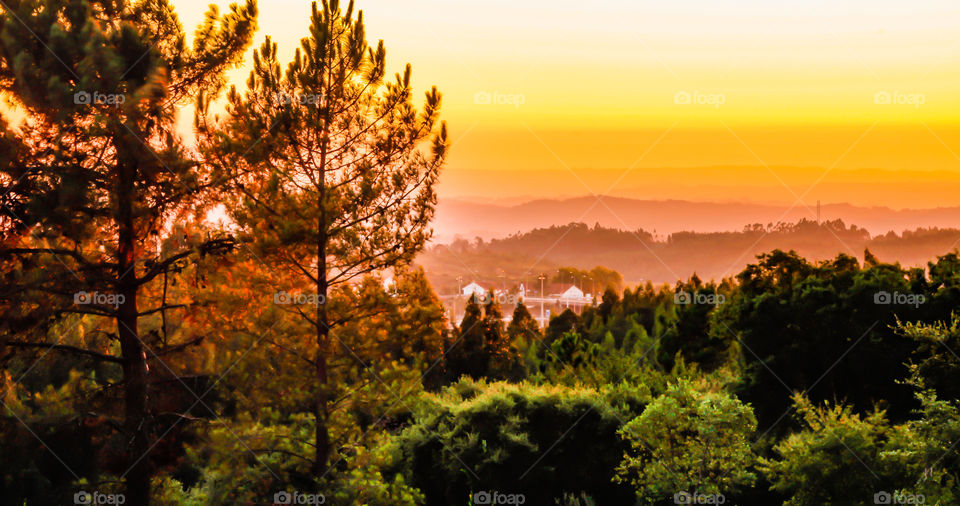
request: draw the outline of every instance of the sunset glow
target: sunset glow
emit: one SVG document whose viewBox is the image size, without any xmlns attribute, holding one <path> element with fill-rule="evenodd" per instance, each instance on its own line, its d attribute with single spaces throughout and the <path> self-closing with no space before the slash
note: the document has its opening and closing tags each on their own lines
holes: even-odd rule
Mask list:
<svg viewBox="0 0 960 506">
<path fill-rule="evenodd" d="M 951 182 L 960 168 L 960 132 L 953 121 L 960 111 L 960 36 L 953 22 L 960 10 L 955 2 L 925 0 L 907 5 L 896 2 L 725 2 L 688 1 L 668 3 L 613 1 L 594 4 L 579 2 L 395 2 L 376 0 L 363 3 L 369 34 L 387 41 L 388 68 L 395 72 L 410 61 L 418 91 L 436 84 L 444 94 L 444 116 L 451 128 L 454 145 L 441 185 L 441 196 L 494 198 L 602 193 L 653 198 L 659 193 L 698 200 L 741 199 L 743 191 L 695 187 L 678 174 L 676 191 L 601 184 L 603 170 L 633 170 L 641 180 L 645 169 L 726 166 L 723 186 L 764 186 L 765 182 L 744 180 L 766 166 L 809 167 L 806 185 L 812 184 L 828 169 L 939 170 Z M 279 43 L 281 55 L 289 58 L 308 22 L 309 0 L 281 0 L 262 5 L 258 43 L 266 33 Z M 910 207 L 919 204 L 880 188 L 865 187 L 862 193 L 848 197 L 860 203 Z M 508 184 L 514 171 L 523 170 L 547 171 L 541 185 L 523 188 Z M 781 187 L 776 172 L 768 177 L 778 189 L 750 200 L 793 201 L 807 186 L 792 192 Z M 205 7 L 197 2 L 175 2 L 186 26 L 196 24 Z M 960 197 L 945 195 L 925 202 L 926 206 L 958 204 Z M 842 196 L 811 189 L 810 197 L 841 202 Z M 242 84 L 247 69 L 234 71 L 234 81 Z M 495 179 L 475 176 L 497 170 Z M 903 172 L 903 182 L 915 178 Z"/>
</svg>

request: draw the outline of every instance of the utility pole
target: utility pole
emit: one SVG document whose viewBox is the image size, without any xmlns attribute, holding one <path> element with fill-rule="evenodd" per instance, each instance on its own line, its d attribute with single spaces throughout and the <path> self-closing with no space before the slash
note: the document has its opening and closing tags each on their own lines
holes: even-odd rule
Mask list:
<svg viewBox="0 0 960 506">
<path fill-rule="evenodd" d="M 544 288 L 544 284 L 545 276 L 541 273 L 538 278 L 541 283 L 540 300 L 541 304 L 541 327 L 545 326 L 544 300 L 545 299 Z"/>
<path fill-rule="evenodd" d="M 461 294 L 462 289 L 461 286 L 462 280 L 462 276 L 457 276 L 458 288 L 456 293 L 454 296 L 454 304 L 453 302 L 454 307 L 453 320 L 455 321 L 457 316 L 456 311 L 457 302 Z"/>
</svg>

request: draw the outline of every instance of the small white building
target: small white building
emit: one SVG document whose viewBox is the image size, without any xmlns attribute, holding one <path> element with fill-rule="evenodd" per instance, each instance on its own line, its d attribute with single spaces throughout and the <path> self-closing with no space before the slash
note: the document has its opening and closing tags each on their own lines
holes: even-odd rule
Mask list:
<svg viewBox="0 0 960 506">
<path fill-rule="evenodd" d="M 560 299 L 563 301 L 574 301 L 581 302 L 587 299 L 586 294 L 576 286 L 572 286 L 561 294 Z"/>
<path fill-rule="evenodd" d="M 473 295 L 477 295 L 479 297 L 486 297 L 487 293 L 486 289 L 474 282 L 472 282 L 466 286 L 462 288 L 462 295 L 468 297 Z"/>
</svg>

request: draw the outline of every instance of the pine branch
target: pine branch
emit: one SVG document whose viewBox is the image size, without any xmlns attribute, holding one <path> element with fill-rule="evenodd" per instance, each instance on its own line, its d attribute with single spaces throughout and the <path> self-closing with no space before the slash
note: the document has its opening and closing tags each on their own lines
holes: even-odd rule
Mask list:
<svg viewBox="0 0 960 506">
<path fill-rule="evenodd" d="M 7 342 L 2 345 L 23 348 L 41 348 L 56 351 L 91 357 L 98 360 L 111 362 L 121 364 L 125 363 L 122 358 L 103 354 L 94 351 L 72 346 L 46 343 Z"/>
<path fill-rule="evenodd" d="M 199 254 L 201 257 L 209 254 L 216 254 L 233 249 L 237 242 L 232 238 L 225 238 L 206 241 L 195 248 L 188 249 L 180 252 L 159 262 L 150 262 L 146 273 L 141 277 L 137 278 L 137 283 L 141 285 L 149 282 L 158 276 L 169 271 L 172 265 L 179 261 L 189 257 L 194 254 Z"/>
</svg>

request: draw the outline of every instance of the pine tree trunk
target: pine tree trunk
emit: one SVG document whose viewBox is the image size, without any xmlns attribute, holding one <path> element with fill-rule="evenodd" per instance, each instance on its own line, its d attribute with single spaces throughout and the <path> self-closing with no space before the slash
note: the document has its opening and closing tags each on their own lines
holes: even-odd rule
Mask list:
<svg viewBox="0 0 960 506">
<path fill-rule="evenodd" d="M 313 467 L 313 474 L 318 478 L 326 474 L 331 448 L 328 427 L 328 413 L 327 409 L 328 397 L 327 390 L 328 386 L 327 367 L 325 354 L 322 350 L 317 353 L 316 378 L 318 385 L 318 391 L 315 408 L 315 444 L 316 452 Z M 318 335 L 318 343 L 327 339 Z"/>
<path fill-rule="evenodd" d="M 123 357 L 125 417 L 124 430 L 127 443 L 127 460 L 129 468 L 127 472 L 125 497 L 128 504 L 148 505 L 150 500 L 150 468 L 147 413 L 147 369 L 145 352 L 137 334 L 136 290 L 121 290 L 126 300 L 119 309 L 120 313 L 118 317 L 119 335 Z"/>
<path fill-rule="evenodd" d="M 328 423 L 328 402 L 329 398 L 328 381 L 327 354 L 329 332 L 328 319 L 326 308 L 326 299 L 328 288 L 326 272 L 326 259 L 325 250 L 326 238 L 322 230 L 318 242 L 318 266 L 316 308 L 316 339 L 317 351 L 315 359 L 317 390 L 317 395 L 315 409 L 315 446 L 316 452 L 313 467 L 314 476 L 320 477 L 326 473 L 331 450 Z"/>
<path fill-rule="evenodd" d="M 120 296 L 117 317 L 118 334 L 123 358 L 123 377 L 125 410 L 124 431 L 127 463 L 125 497 L 127 504 L 148 506 L 150 502 L 150 480 L 151 476 L 148 433 L 147 384 L 148 371 L 144 347 L 138 335 L 137 284 L 135 266 L 135 255 L 136 239 L 133 218 L 133 170 L 127 166 L 121 166 L 118 199 L 118 272 L 117 285 Z"/>
</svg>

